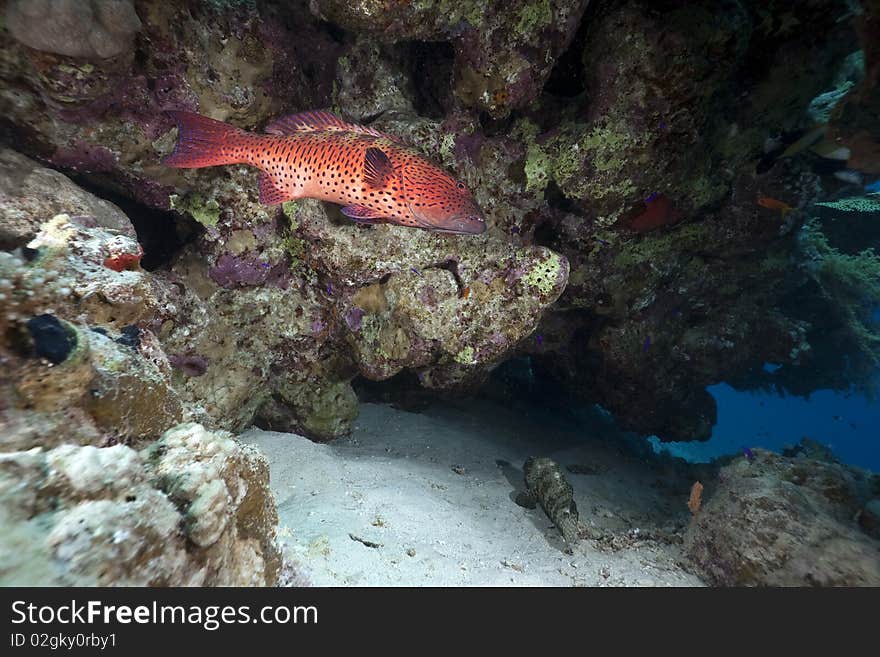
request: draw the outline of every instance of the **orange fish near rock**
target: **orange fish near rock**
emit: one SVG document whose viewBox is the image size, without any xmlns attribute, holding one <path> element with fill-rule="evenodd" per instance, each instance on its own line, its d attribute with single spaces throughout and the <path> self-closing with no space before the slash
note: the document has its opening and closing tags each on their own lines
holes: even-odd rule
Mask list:
<svg viewBox="0 0 880 657">
<path fill-rule="evenodd" d="M 698 480 L 692 486 L 689 498 L 687 505 L 692 514 L 695 515 L 699 512 L 702 504 L 702 495 L 704 487 Z"/>
<path fill-rule="evenodd" d="M 778 210 L 783 217 L 794 209 L 788 204 L 780 200 L 759 194 L 757 198 L 757 204 L 762 207 L 773 210 Z"/>
<path fill-rule="evenodd" d="M 398 139 L 370 128 L 346 122 L 325 111 L 307 112 L 280 118 L 266 126 L 265 135 L 252 133 L 194 113 L 177 111 L 169 113 L 178 124 L 177 149 L 164 161 L 168 167 L 195 168 L 232 164 L 248 164 L 260 168 L 259 189 L 261 203 L 274 204 L 298 198 L 313 198 L 343 205 L 342 213 L 360 223 L 391 223 L 445 233 L 480 234 L 486 230 L 485 219 L 467 187 Z"/>
</svg>

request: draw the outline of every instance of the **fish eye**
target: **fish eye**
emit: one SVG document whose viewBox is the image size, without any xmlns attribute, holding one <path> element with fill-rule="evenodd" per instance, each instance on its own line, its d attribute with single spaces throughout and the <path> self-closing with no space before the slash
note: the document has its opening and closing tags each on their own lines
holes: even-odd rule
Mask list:
<svg viewBox="0 0 880 657">
<path fill-rule="evenodd" d="M 458 182 L 457 185 L 458 189 L 462 189 L 461 190 L 465 189 L 465 187 L 464 183 L 460 182 Z"/>
</svg>

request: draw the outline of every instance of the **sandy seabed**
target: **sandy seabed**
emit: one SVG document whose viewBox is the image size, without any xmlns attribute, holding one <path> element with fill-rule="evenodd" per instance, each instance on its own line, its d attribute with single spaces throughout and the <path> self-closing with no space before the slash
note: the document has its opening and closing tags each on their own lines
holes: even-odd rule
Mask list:
<svg viewBox="0 0 880 657">
<path fill-rule="evenodd" d="M 351 437 L 320 445 L 295 434 L 251 430 L 240 438 L 261 448 L 270 460 L 272 487 L 278 503 L 280 543 L 299 578 L 317 586 L 524 585 L 569 586 L 701 586 L 702 582 L 682 568 L 678 543 L 687 520 L 687 482 L 644 461 L 538 413 L 504 407 L 488 400 L 437 404 L 417 414 L 378 404 L 364 404 Z M 566 544 L 540 507 L 527 510 L 513 500 L 524 487 L 521 468 L 529 456 L 549 456 L 566 469 L 583 524 L 596 539 L 579 541 L 568 554 Z"/>
</svg>

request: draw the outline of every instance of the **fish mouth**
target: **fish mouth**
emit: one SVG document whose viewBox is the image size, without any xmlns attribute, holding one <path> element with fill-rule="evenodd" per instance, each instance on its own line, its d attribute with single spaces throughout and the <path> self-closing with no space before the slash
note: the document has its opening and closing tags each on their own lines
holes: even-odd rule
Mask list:
<svg viewBox="0 0 880 657">
<path fill-rule="evenodd" d="M 479 215 L 461 215 L 450 220 L 451 226 L 444 226 L 436 231 L 441 232 L 455 234 L 482 234 L 488 229 L 485 220 Z"/>
<path fill-rule="evenodd" d="M 473 235 L 485 233 L 486 227 L 484 223 L 482 226 L 478 227 L 457 229 L 453 228 L 440 228 L 432 227 L 428 229 L 432 232 L 441 234 L 464 235 Z"/>
<path fill-rule="evenodd" d="M 431 222 L 422 216 L 415 212 L 413 208 L 407 204 L 410 211 L 420 227 L 435 233 L 459 235 L 483 234 L 487 228 L 486 222 L 480 214 L 465 214 L 457 215 L 444 221 L 443 225 L 438 225 Z"/>
</svg>

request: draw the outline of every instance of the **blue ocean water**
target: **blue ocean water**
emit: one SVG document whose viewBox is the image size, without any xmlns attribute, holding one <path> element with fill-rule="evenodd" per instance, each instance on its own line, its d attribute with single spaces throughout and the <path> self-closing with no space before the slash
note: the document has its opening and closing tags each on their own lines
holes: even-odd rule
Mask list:
<svg viewBox="0 0 880 657">
<path fill-rule="evenodd" d="M 743 447 L 758 447 L 780 452 L 784 445 L 793 445 L 804 437 L 808 437 L 832 449 L 837 458 L 846 463 L 880 472 L 880 402 L 869 400 L 858 394 L 844 394 L 828 390 L 817 391 L 808 398 L 761 393 L 738 392 L 725 383 L 708 388 L 718 404 L 718 421 L 708 442 L 661 443 L 655 438 L 650 439 L 656 450 L 667 450 L 674 455 L 696 462 L 704 462 L 721 455 L 740 453 Z"/>
</svg>

